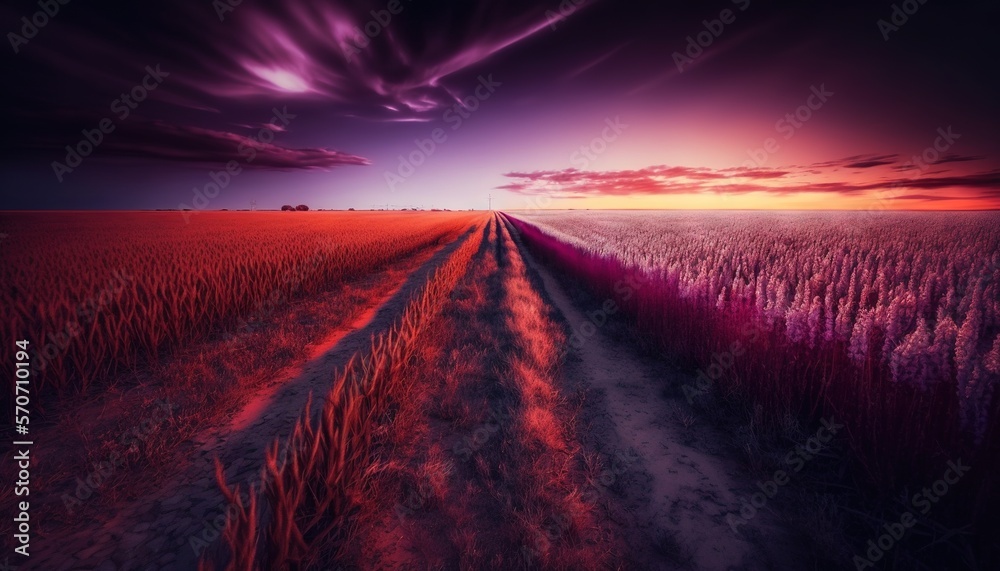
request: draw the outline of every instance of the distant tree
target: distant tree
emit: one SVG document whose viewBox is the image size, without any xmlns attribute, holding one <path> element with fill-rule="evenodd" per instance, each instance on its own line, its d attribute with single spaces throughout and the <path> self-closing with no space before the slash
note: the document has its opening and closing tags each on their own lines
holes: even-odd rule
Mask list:
<svg viewBox="0 0 1000 571">
<path fill-rule="evenodd" d="M 283 205 L 281 208 L 282 211 L 294 211 L 295 209 L 293 206 L 289 205 Z"/>
<path fill-rule="evenodd" d="M 353 208 L 349 208 L 348 211 L 355 211 L 355 209 Z"/>
<path fill-rule="evenodd" d="M 297 206 L 296 205 L 295 210 L 300 211 L 308 211 L 309 209 L 308 205 L 301 204 Z"/>
</svg>

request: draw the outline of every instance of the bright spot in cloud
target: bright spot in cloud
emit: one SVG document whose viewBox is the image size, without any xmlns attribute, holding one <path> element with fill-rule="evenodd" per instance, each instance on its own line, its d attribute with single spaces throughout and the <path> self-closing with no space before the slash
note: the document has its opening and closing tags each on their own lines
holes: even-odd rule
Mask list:
<svg viewBox="0 0 1000 571">
<path fill-rule="evenodd" d="M 250 65 L 248 69 L 262 79 L 270 83 L 279 90 L 296 93 L 303 93 L 311 90 L 307 81 L 299 75 L 284 69 L 276 69 L 261 67 Z"/>
</svg>

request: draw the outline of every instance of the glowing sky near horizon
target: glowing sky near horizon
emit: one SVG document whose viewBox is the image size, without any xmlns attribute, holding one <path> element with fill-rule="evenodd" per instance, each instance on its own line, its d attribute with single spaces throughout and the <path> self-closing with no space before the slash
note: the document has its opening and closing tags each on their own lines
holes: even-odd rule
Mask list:
<svg viewBox="0 0 1000 571">
<path fill-rule="evenodd" d="M 856 1 L 827 6 L 736 0 L 707 4 L 588 1 L 559 15 L 559 2 L 334 2 L 294 0 L 277 7 L 247 0 L 220 15 L 207 2 L 150 2 L 141 15 L 127 5 L 67 7 L 7 58 L 9 127 L 2 136 L 3 208 L 198 208 L 198 194 L 208 192 L 207 209 L 306 203 L 316 208 L 484 208 L 490 194 L 495 208 L 976 209 L 1000 207 L 998 77 L 984 62 L 998 45 L 988 25 L 999 14 L 996 5 L 927 3 L 886 38 L 877 21 L 891 16 L 891 6 Z M 54 162 L 69 164 L 67 146 L 76 146 L 107 117 L 114 126 L 89 157 L 56 177 Z M 142 83 L 148 66 L 160 65 L 168 75 L 122 118 L 118 98 Z M 0 6 L 0 21 L 16 34 L 35 5 Z M 216 195 L 211 185 L 223 179 L 227 164 L 236 169 Z M 711 39 L 701 52 L 687 46 L 698 36 Z"/>
</svg>

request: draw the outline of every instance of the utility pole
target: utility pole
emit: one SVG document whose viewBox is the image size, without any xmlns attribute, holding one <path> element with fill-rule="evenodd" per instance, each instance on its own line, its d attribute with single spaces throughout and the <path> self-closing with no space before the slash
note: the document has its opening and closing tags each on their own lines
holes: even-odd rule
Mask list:
<svg viewBox="0 0 1000 571">
<path fill-rule="evenodd" d="M 492 211 L 492 196 L 493 195 L 489 194 L 489 210 Z"/>
<path fill-rule="evenodd" d="M 254 201 L 253 199 L 250 204 L 250 212 L 255 211 L 256 203 L 255 199 Z"/>
</svg>

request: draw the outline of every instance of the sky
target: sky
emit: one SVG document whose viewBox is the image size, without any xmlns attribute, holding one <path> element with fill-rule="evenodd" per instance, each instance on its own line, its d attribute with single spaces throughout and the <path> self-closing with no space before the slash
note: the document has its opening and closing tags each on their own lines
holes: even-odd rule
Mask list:
<svg viewBox="0 0 1000 571">
<path fill-rule="evenodd" d="M 826 2 L 727 0 L 694 3 L 627 0 L 445 1 L 398 0 L 265 2 L 250 0 L 105 2 L 7 1 L 0 8 L 5 36 L 2 101 L 6 126 L 0 135 L 0 209 L 267 209 L 304 203 L 313 208 L 547 209 L 551 208 L 906 209 L 994 209 L 1000 207 L 1000 77 L 997 72 L 999 6 L 987 1 Z"/>
</svg>

